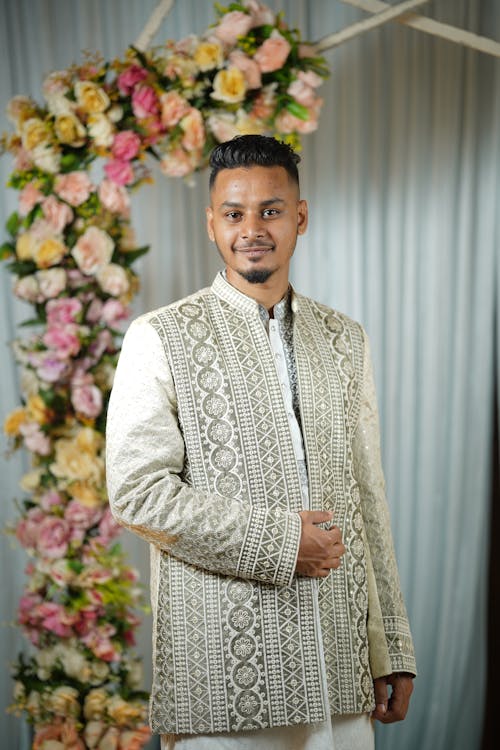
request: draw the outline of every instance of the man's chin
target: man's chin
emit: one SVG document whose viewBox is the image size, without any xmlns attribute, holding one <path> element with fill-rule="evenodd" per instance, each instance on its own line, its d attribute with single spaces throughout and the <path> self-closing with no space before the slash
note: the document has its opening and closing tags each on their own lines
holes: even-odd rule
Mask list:
<svg viewBox="0 0 500 750">
<path fill-rule="evenodd" d="M 273 273 L 273 270 L 265 269 L 251 269 L 253 270 L 243 271 L 238 270 L 239 275 L 243 278 L 249 283 L 254 284 L 261 284 L 266 282 L 270 278 Z"/>
</svg>

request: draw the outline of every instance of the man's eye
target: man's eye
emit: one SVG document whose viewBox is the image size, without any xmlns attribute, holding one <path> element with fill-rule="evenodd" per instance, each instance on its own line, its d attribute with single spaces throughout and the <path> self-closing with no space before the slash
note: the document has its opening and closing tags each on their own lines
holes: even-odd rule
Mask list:
<svg viewBox="0 0 500 750">
<path fill-rule="evenodd" d="M 241 216 L 240 212 L 235 211 L 231 211 L 226 214 L 226 218 L 230 219 L 231 220 L 236 220 L 240 218 Z"/>
<path fill-rule="evenodd" d="M 278 215 L 280 213 L 278 209 L 271 208 L 273 209 L 265 209 L 263 212 L 263 216 L 266 217 L 266 216 L 270 217 Z"/>
</svg>

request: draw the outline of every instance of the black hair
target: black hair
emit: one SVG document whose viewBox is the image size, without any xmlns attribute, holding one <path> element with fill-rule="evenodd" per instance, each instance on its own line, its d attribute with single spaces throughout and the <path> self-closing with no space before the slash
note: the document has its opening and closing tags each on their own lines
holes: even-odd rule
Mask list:
<svg viewBox="0 0 500 750">
<path fill-rule="evenodd" d="M 284 168 L 292 180 L 299 186 L 299 177 L 297 165 L 300 161 L 300 157 L 289 145 L 269 136 L 257 135 L 241 135 L 216 146 L 211 153 L 209 163 L 211 170 L 209 181 L 209 190 L 213 187 L 217 175 L 221 170 L 259 166 L 269 167 L 280 166 Z"/>
</svg>

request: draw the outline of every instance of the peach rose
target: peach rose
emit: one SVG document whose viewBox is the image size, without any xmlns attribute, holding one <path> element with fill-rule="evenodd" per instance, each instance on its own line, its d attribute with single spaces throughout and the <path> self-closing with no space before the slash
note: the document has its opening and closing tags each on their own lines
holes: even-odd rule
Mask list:
<svg viewBox="0 0 500 750">
<path fill-rule="evenodd" d="M 265 40 L 261 46 L 257 50 L 253 58 L 257 63 L 262 73 L 266 73 L 275 71 L 282 68 L 291 50 L 291 46 L 287 40 L 275 29 L 274 29 L 269 38 Z"/>
<path fill-rule="evenodd" d="M 67 224 L 71 223 L 74 215 L 72 209 L 67 204 L 57 200 L 57 199 L 53 194 L 43 200 L 42 205 L 42 209 L 45 217 L 55 232 L 60 233 Z"/>
<path fill-rule="evenodd" d="M 246 92 L 246 81 L 242 72 L 236 66 L 231 66 L 230 68 L 219 71 L 215 77 L 213 83 L 213 87 L 212 98 L 229 103 L 236 103 L 243 100 Z"/>
<path fill-rule="evenodd" d="M 35 102 L 28 97 L 19 95 L 12 98 L 7 105 L 7 115 L 9 120 L 19 129 L 25 121 L 35 116 L 37 112 L 37 106 Z"/>
<path fill-rule="evenodd" d="M 199 110 L 192 108 L 189 113 L 179 122 L 184 133 L 182 140 L 182 146 L 188 151 L 194 151 L 202 148 L 206 140 L 205 131 L 202 114 Z"/>
<path fill-rule="evenodd" d="M 51 710 L 55 713 L 62 716 L 71 716 L 75 717 L 79 715 L 80 711 L 79 694 L 75 688 L 64 686 L 57 687 L 51 694 L 48 701 Z"/>
<path fill-rule="evenodd" d="M 187 100 L 176 91 L 172 90 L 164 94 L 160 97 L 161 111 L 161 121 L 164 127 L 170 128 L 176 125 L 190 110 L 190 106 Z"/>
<path fill-rule="evenodd" d="M 309 86 L 316 88 L 323 84 L 324 79 L 313 71 L 299 71 L 297 75 L 298 79 Z"/>
<path fill-rule="evenodd" d="M 219 24 L 215 27 L 214 32 L 217 38 L 229 46 L 235 45 L 238 38 L 246 35 L 253 25 L 253 20 L 250 15 L 241 11 L 233 11 L 224 15 Z"/>
<path fill-rule="evenodd" d="M 72 112 L 67 112 L 62 114 L 57 115 L 54 124 L 55 133 L 60 142 L 75 147 L 79 147 L 85 144 L 86 136 L 86 132 L 85 128 L 79 119 Z"/>
<path fill-rule="evenodd" d="M 110 180 L 104 179 L 101 183 L 98 190 L 99 198 L 104 208 L 113 213 L 119 214 L 127 218 L 130 216 L 130 199 L 127 190 L 121 185 L 115 183 Z"/>
<path fill-rule="evenodd" d="M 114 243 L 111 237 L 104 231 L 94 226 L 90 226 L 79 239 L 72 250 L 72 254 L 80 270 L 87 275 L 95 275 L 99 270 L 110 262 L 113 253 Z"/>
<path fill-rule="evenodd" d="M 313 88 L 299 79 L 295 79 L 289 86 L 286 92 L 295 99 L 300 104 L 307 107 L 312 105 L 316 99 L 316 94 Z"/>
<path fill-rule="evenodd" d="M 18 211 L 20 216 L 27 216 L 35 206 L 43 200 L 45 196 L 37 187 L 34 182 L 30 182 L 20 191 L 19 198 L 19 206 Z"/>
<path fill-rule="evenodd" d="M 87 720 L 97 720 L 104 717 L 106 710 L 106 706 L 108 699 L 108 694 L 103 688 L 97 688 L 90 691 L 85 698 L 84 709 L 84 715 Z"/>
<path fill-rule="evenodd" d="M 308 119 L 304 120 L 297 117 L 287 110 L 283 110 L 277 117 L 275 122 L 275 126 L 278 132 L 287 134 L 295 132 L 302 134 L 308 134 L 315 131 L 318 126 L 318 118 L 323 100 L 317 96 L 312 106 L 308 108 Z"/>
<path fill-rule="evenodd" d="M 264 25 L 274 25 L 275 19 L 275 13 L 265 5 L 257 0 L 245 0 L 243 3 L 250 13 L 252 18 L 252 26 L 256 27 Z"/>
<path fill-rule="evenodd" d="M 120 726 L 126 726 L 135 722 L 144 717 L 144 709 L 142 705 L 126 701 L 118 695 L 114 695 L 107 703 L 107 712 L 113 721 Z"/>
<path fill-rule="evenodd" d="M 89 81 L 79 81 L 75 83 L 74 89 L 78 105 L 85 113 L 95 113 L 104 112 L 110 105 L 110 99 L 103 89 L 93 82 Z"/>
<path fill-rule="evenodd" d="M 150 739 L 151 735 L 150 729 L 146 726 L 144 726 L 137 729 L 123 731 L 120 736 L 120 750 L 141 750 L 146 742 Z"/>
<path fill-rule="evenodd" d="M 96 274 L 96 278 L 103 291 L 115 297 L 119 297 L 127 292 L 130 285 L 127 273 L 123 267 L 117 264 L 110 263 L 98 270 Z"/>
<path fill-rule="evenodd" d="M 187 175 L 192 172 L 195 166 L 189 154 L 183 149 L 179 147 L 167 153 L 160 162 L 160 168 L 162 172 L 168 176 L 177 177 L 182 177 Z"/>
<path fill-rule="evenodd" d="M 86 172 L 82 171 L 74 171 L 66 174 L 58 175 L 55 180 L 54 191 L 64 200 L 72 206 L 79 206 L 87 200 L 95 188 Z"/>
<path fill-rule="evenodd" d="M 253 89 L 260 88 L 261 84 L 261 71 L 258 65 L 255 61 L 240 50 L 234 50 L 229 57 L 230 64 L 238 68 L 244 74 L 248 89 Z"/>
</svg>

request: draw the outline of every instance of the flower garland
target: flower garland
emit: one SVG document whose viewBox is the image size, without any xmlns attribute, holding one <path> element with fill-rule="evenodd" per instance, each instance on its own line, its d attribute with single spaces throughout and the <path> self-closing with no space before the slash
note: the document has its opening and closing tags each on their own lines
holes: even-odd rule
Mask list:
<svg viewBox="0 0 500 750">
<path fill-rule="evenodd" d="M 131 264 L 149 248 L 137 247 L 130 222 L 130 191 L 149 179 L 145 155 L 156 157 L 164 174 L 185 177 L 205 166 L 213 145 L 243 133 L 270 133 L 298 148 L 301 135 L 316 130 L 322 101 L 315 90 L 327 73 L 324 61 L 276 14 L 256 0 L 246 0 L 223 8 L 217 5 L 218 21 L 200 37 L 193 35 L 145 53 L 131 48 L 123 58 L 109 63 L 89 58 L 83 65 L 50 74 L 43 84 L 44 106 L 17 95 L 7 107 L 16 132 L 3 138 L 3 147 L 15 156 L 15 168 L 8 185 L 20 191 L 18 208 L 6 222 L 10 239 L 1 246 L 0 255 L 14 276 L 14 293 L 34 307 L 34 316 L 23 325 L 33 325 L 35 333 L 14 343 L 15 356 L 21 368 L 22 405 L 7 416 L 4 427 L 14 449 L 23 447 L 32 454 L 32 470 L 22 478 L 23 499 L 20 518 L 13 531 L 32 558 L 27 568 L 28 582 L 19 607 L 18 621 L 34 647 L 33 657 L 20 656 L 15 666 L 15 712 L 24 713 L 35 726 L 34 749 L 42 750 L 55 746 L 75 750 L 88 748 L 130 750 L 141 747 L 150 736 L 145 723 L 145 694 L 140 691 L 140 662 L 130 651 L 139 620 L 133 611 L 140 599 L 136 573 L 126 563 L 116 537 L 120 533 L 107 505 L 104 458 L 105 415 L 119 351 L 120 326 L 129 315 L 129 304 L 139 286 Z M 98 181 L 92 167 L 97 158 L 104 159 L 104 177 Z"/>
</svg>

